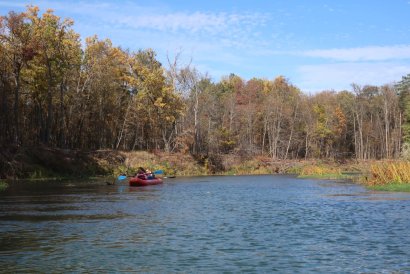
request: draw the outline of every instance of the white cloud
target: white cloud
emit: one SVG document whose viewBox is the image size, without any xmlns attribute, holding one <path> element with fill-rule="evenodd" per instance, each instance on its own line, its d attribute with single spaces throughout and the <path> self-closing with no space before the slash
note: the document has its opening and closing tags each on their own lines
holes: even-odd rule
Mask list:
<svg viewBox="0 0 410 274">
<path fill-rule="evenodd" d="M 369 84 L 374 85 L 381 85 L 400 80 L 402 76 L 410 73 L 410 65 L 407 61 L 410 57 L 410 45 L 394 45 L 392 46 L 374 46 L 353 48 L 339 49 L 312 50 L 300 52 L 286 53 L 292 55 L 328 59 L 338 63 L 326 63 L 311 65 L 303 65 L 298 68 L 299 78 L 300 80 L 298 84 L 302 89 L 311 92 L 330 89 L 335 89 L 339 90 L 346 89 L 350 89 L 351 82 L 363 85 Z"/>
<path fill-rule="evenodd" d="M 10 1 L 4 0 L 0 2 L 0 7 L 4 7 L 10 9 L 18 8 L 19 9 L 24 10 L 28 5 L 39 6 L 40 12 L 44 12 L 48 9 L 52 9 L 57 12 L 57 15 L 61 15 L 60 12 L 63 11 L 67 11 L 71 13 L 82 14 L 92 14 L 98 11 L 105 9 L 109 10 L 109 8 L 112 8 L 109 3 L 94 2 L 88 1 L 90 2 L 70 2 L 68 3 L 63 1 L 43 0 L 33 0 L 29 1 L 23 0 L 16 0 Z"/>
<path fill-rule="evenodd" d="M 147 15 L 136 15 L 117 18 L 118 22 L 126 25 L 132 28 L 144 28 L 162 31 L 188 31 L 194 33 L 201 31 L 212 33 L 221 32 L 233 27 L 247 26 L 251 25 L 255 27 L 264 23 L 266 16 L 257 13 L 253 14 L 223 13 L 225 12 L 217 13 L 206 13 L 202 12 L 186 13 L 176 12 L 178 13 L 171 13 Z"/>
<path fill-rule="evenodd" d="M 0 1 L 0 7 L 13 8 L 23 8 L 28 4 L 23 3 L 19 2 L 21 3 L 14 1 Z M 1 14 L 4 15 L 6 14 Z"/>
<path fill-rule="evenodd" d="M 299 67 L 298 71 L 300 80 L 295 82 L 303 91 L 313 92 L 332 89 L 340 90 L 345 89 L 350 90 L 351 83 L 356 83 L 362 85 L 370 84 L 373 85 L 379 85 L 388 84 L 400 80 L 402 76 L 408 74 L 410 71 L 410 64 L 390 63 L 386 62 L 374 63 L 365 62 L 363 63 L 347 63 L 331 64 L 309 65 Z"/>
<path fill-rule="evenodd" d="M 295 54 L 300 54 L 304 56 L 319 58 L 323 58 L 341 61 L 355 62 L 356 61 L 378 61 L 398 59 L 410 59 L 410 45 L 394 45 L 392 46 L 380 46 L 360 47 L 356 48 L 336 49 L 310 50 L 297 53 Z"/>
</svg>

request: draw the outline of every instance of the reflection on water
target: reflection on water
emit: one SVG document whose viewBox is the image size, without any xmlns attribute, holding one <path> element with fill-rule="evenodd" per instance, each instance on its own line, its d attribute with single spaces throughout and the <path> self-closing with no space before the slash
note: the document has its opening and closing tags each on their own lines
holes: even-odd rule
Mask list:
<svg viewBox="0 0 410 274">
<path fill-rule="evenodd" d="M 301 180 L 288 176 L 247 176 L 217 177 L 180 178 L 170 179 L 162 185 L 139 188 L 122 185 L 107 185 L 104 181 L 82 182 L 15 183 L 0 195 L 0 272 L 75 272 L 185 272 L 189 273 L 206 272 L 269 272 L 370 273 L 410 273 L 410 240 L 408 234 L 410 227 L 410 195 L 405 193 L 370 192 L 352 183 L 329 181 Z"/>
</svg>

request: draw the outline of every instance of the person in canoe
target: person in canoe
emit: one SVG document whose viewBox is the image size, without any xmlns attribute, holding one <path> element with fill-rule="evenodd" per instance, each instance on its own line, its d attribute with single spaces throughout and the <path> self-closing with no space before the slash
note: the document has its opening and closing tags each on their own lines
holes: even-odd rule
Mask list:
<svg viewBox="0 0 410 274">
<path fill-rule="evenodd" d="M 147 179 L 155 179 L 155 175 L 154 174 L 151 170 L 147 169 L 146 172 Z"/>
<path fill-rule="evenodd" d="M 130 186 L 134 186 L 137 187 L 155 185 L 162 184 L 163 180 L 161 178 L 157 178 L 154 174 L 158 172 L 159 171 L 152 172 L 148 169 L 145 170 L 144 168 L 140 167 L 134 177 L 130 178 L 129 183 Z"/>
<path fill-rule="evenodd" d="M 146 174 L 146 170 L 144 168 L 140 167 L 139 167 L 137 171 L 137 172 L 134 177 L 137 177 L 141 179 L 145 180 L 147 179 Z"/>
<path fill-rule="evenodd" d="M 139 167 L 137 171 L 136 177 L 137 177 L 144 180 L 155 179 L 155 176 L 149 169 L 145 170 L 144 168 L 140 167 Z"/>
</svg>

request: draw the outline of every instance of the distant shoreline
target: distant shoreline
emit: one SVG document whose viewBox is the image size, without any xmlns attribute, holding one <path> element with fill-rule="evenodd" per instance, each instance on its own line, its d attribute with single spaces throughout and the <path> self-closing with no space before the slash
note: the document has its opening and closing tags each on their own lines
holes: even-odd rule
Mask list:
<svg viewBox="0 0 410 274">
<path fill-rule="evenodd" d="M 3 164 L 0 171 L 1 179 L 6 180 L 38 181 L 95 178 L 103 176 L 117 176 L 122 173 L 133 175 L 140 166 L 149 168 L 153 170 L 163 170 L 163 177 L 184 176 L 235 175 L 291 174 L 295 174 L 300 178 L 328 179 L 335 180 L 352 180 L 376 190 L 397 191 L 410 191 L 410 184 L 402 181 L 395 187 L 394 181 L 378 182 L 372 178 L 371 170 L 375 166 L 385 166 L 400 162 L 389 160 L 358 161 L 350 159 L 339 161 L 327 159 L 291 160 L 272 160 L 271 158 L 262 156 L 246 157 L 229 154 L 195 157 L 189 154 L 139 151 L 98 150 L 94 151 L 87 151 L 56 149 L 43 146 L 35 147 L 19 147 L 7 150 L 3 148 L 1 156 Z M 386 174 L 390 171 L 380 171 Z"/>
</svg>

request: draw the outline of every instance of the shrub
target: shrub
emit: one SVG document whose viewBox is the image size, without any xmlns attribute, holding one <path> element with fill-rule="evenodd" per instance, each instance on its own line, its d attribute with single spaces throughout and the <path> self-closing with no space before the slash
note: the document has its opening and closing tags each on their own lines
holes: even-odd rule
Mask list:
<svg viewBox="0 0 410 274">
<path fill-rule="evenodd" d="M 369 175 L 365 177 L 365 183 L 369 185 L 376 185 L 393 184 L 391 183 L 400 184 L 406 184 L 410 183 L 410 162 L 406 161 L 401 161 L 399 162 L 394 162 L 380 163 L 371 165 L 370 171 Z"/>
<path fill-rule="evenodd" d="M 0 181 L 0 191 L 4 191 L 8 186 L 8 184 L 6 182 L 2 181 Z"/>
</svg>

